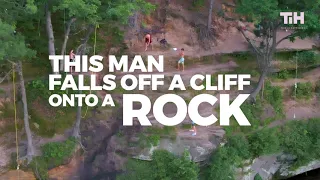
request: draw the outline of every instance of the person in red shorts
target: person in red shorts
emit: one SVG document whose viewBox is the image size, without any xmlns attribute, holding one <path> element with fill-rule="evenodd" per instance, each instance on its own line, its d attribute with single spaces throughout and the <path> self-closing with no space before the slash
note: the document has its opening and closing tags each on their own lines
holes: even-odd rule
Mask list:
<svg viewBox="0 0 320 180">
<path fill-rule="evenodd" d="M 152 41 L 151 34 L 147 33 L 149 34 L 146 34 L 145 39 L 145 51 L 147 51 L 148 46 L 151 45 Z"/>
</svg>

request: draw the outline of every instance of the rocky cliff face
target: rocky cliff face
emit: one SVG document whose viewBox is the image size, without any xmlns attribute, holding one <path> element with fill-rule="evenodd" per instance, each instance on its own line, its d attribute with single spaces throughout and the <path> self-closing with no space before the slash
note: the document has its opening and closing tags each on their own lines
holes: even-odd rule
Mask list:
<svg viewBox="0 0 320 180">
<path fill-rule="evenodd" d="M 262 178 L 264 180 L 270 180 L 274 178 L 279 179 L 286 179 L 309 171 L 315 169 L 320 168 L 320 160 L 317 160 L 313 161 L 306 165 L 295 169 L 296 170 L 291 170 L 292 163 L 294 162 L 295 158 L 295 157 L 288 155 L 283 154 L 281 153 L 282 154 L 277 154 L 265 156 L 261 156 L 261 157 L 255 159 L 251 162 L 248 161 L 247 166 L 243 167 L 242 169 L 238 169 L 238 175 L 237 179 L 240 180 L 254 180 L 254 178 L 258 173 Z"/>
</svg>

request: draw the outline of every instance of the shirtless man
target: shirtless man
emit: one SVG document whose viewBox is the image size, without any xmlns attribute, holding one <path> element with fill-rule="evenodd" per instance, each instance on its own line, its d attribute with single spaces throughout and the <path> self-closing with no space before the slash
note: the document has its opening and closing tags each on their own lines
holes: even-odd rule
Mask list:
<svg viewBox="0 0 320 180">
<path fill-rule="evenodd" d="M 75 53 L 74 55 L 73 50 L 71 50 L 69 56 L 70 58 L 71 59 L 69 60 L 73 62 L 75 58 Z M 71 74 L 73 69 L 71 66 L 70 68 L 70 72 Z"/>
<path fill-rule="evenodd" d="M 182 71 L 184 71 L 184 48 L 182 48 L 179 54 L 180 58 L 178 62 L 178 66 L 177 69 L 180 70 L 180 63 L 182 66 Z"/>
<path fill-rule="evenodd" d="M 147 51 L 148 46 L 151 45 L 152 41 L 151 35 L 148 33 L 147 35 L 146 33 L 145 40 L 145 51 Z"/>
</svg>

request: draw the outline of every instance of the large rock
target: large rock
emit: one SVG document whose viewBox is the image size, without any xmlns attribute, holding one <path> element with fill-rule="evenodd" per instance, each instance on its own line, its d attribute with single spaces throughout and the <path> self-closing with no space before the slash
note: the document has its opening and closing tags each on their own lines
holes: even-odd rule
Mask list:
<svg viewBox="0 0 320 180">
<path fill-rule="evenodd" d="M 210 156 L 214 149 L 216 149 L 219 144 L 220 140 L 214 141 L 210 141 L 206 139 L 194 138 L 181 138 L 178 136 L 176 140 L 169 139 L 165 138 L 162 138 L 159 143 L 158 146 L 152 146 L 151 148 L 147 148 L 142 151 L 137 155 L 133 157 L 138 159 L 145 160 L 152 160 L 151 156 L 154 150 L 166 150 L 178 156 L 182 156 L 185 151 L 188 151 L 190 155 L 190 159 L 195 162 L 199 162 L 207 160 Z"/>
<path fill-rule="evenodd" d="M 315 160 L 304 166 L 302 166 L 293 171 L 294 170 L 290 170 L 290 163 L 283 164 L 281 167 L 280 166 L 278 178 L 285 179 L 286 179 L 293 176 L 301 174 L 305 172 L 307 172 L 316 169 L 320 168 L 320 160 Z"/>
</svg>

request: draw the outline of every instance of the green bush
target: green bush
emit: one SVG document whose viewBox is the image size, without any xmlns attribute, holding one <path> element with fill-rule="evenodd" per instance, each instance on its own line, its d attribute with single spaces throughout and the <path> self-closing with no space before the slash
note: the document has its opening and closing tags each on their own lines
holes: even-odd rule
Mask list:
<svg viewBox="0 0 320 180">
<path fill-rule="evenodd" d="M 287 80 L 285 79 L 289 79 L 291 76 L 288 70 L 284 69 L 286 70 L 283 70 L 277 73 L 277 78 Z"/>
<path fill-rule="evenodd" d="M 236 155 L 236 153 L 233 148 L 223 147 L 219 147 L 213 154 L 211 158 L 211 164 L 208 169 L 208 175 L 205 175 L 209 178 L 207 179 L 220 180 L 233 180 L 235 179 L 233 165 L 235 165 L 235 163 L 233 160 L 237 159 L 238 162 L 240 158 Z"/>
<path fill-rule="evenodd" d="M 160 140 L 160 136 L 158 135 L 149 135 L 151 136 L 147 136 L 147 139 L 148 143 L 149 143 L 153 146 L 157 146 L 158 145 Z"/>
<path fill-rule="evenodd" d="M 166 180 L 173 179 L 198 180 L 199 169 L 197 165 L 193 162 L 188 159 L 187 153 L 185 153 L 183 157 L 177 157 L 167 151 L 163 150 L 157 150 L 153 152 L 152 159 L 154 159 L 150 162 L 133 161 L 129 161 L 127 165 L 126 172 L 116 178 L 119 180 L 123 180 L 127 179 L 136 180 L 144 179 L 155 180 L 161 179 Z"/>
<path fill-rule="evenodd" d="M 313 93 L 313 87 L 311 82 L 308 82 L 304 83 L 297 83 L 296 96 L 299 99 L 307 99 L 307 100 L 311 98 Z M 293 96 L 296 94 L 294 94 L 295 92 L 295 86 L 293 86 Z"/>
<path fill-rule="evenodd" d="M 129 159 L 127 162 L 125 169 L 125 172 L 120 175 L 118 175 L 116 179 L 119 180 L 128 180 L 126 179 L 135 180 L 140 180 L 149 179 L 151 174 L 155 173 L 155 171 L 154 170 L 150 168 L 150 166 L 152 163 L 152 162 L 140 160 Z"/>
<path fill-rule="evenodd" d="M 0 94 L 5 94 L 6 92 L 4 89 L 0 88 Z"/>
<path fill-rule="evenodd" d="M 297 167 L 302 166 L 315 159 L 319 159 L 320 152 L 315 150 L 320 148 L 319 137 L 320 139 L 320 119 L 311 119 L 307 122 L 299 121 L 294 121 L 289 123 L 283 127 L 281 135 L 282 147 L 285 153 L 293 155 L 297 158 L 294 165 Z"/>
<path fill-rule="evenodd" d="M 267 129 L 263 129 L 253 133 L 248 136 L 248 140 L 250 145 L 250 150 L 253 155 L 253 157 L 258 157 L 262 155 L 266 155 L 274 153 L 278 151 L 280 146 L 280 143 L 276 129 L 269 128 Z"/>
<path fill-rule="evenodd" d="M 318 58 L 314 51 L 310 51 L 303 51 L 298 53 L 296 53 L 298 54 L 294 57 L 297 58 L 298 64 L 303 66 L 311 66 L 316 64 L 319 63 L 319 56 Z"/>
<path fill-rule="evenodd" d="M 42 157 L 34 157 L 31 163 L 30 162 L 30 166 L 34 173 L 37 179 L 46 180 L 50 179 L 49 178 L 48 171 L 48 162 Z"/>
<path fill-rule="evenodd" d="M 202 7 L 204 6 L 205 2 L 205 0 L 193 0 L 192 3 L 193 7 L 197 8 Z"/>
<path fill-rule="evenodd" d="M 249 150 L 249 144 L 247 140 L 244 135 L 238 134 L 238 135 L 228 137 L 228 142 L 227 142 L 225 146 L 221 147 L 220 147 L 212 154 L 210 166 L 206 169 L 207 173 L 206 176 L 210 178 L 207 179 L 213 179 L 226 180 L 235 179 L 234 176 L 234 167 L 240 166 L 243 161 L 244 160 L 249 159 L 251 158 L 251 154 Z"/>
<path fill-rule="evenodd" d="M 260 156 L 284 151 L 285 153 L 293 155 L 297 158 L 294 164 L 295 167 L 303 166 L 313 160 L 320 158 L 320 151 L 314 151 L 320 148 L 320 118 L 314 118 L 306 122 L 304 121 L 292 121 L 281 127 L 281 130 L 276 128 L 268 128 L 259 130 L 247 136 L 240 135 L 232 136 L 228 136 L 226 145 L 218 148 L 212 155 L 210 160 L 210 164 L 204 171 L 204 177 L 211 179 L 227 180 L 234 179 L 234 168 L 241 165 L 241 161 L 248 159 L 253 159 Z M 255 179 L 261 178 L 260 175 L 256 175 Z"/>
<path fill-rule="evenodd" d="M 49 80 L 47 79 L 37 79 L 29 82 L 28 83 L 26 87 L 27 91 L 28 101 L 32 102 L 33 101 L 39 97 L 40 97 L 46 101 L 47 103 L 47 101 L 52 94 L 56 94 L 61 95 L 66 94 L 68 95 L 73 94 L 77 94 L 78 92 L 79 91 L 70 89 L 66 90 L 59 90 L 61 89 L 61 85 L 59 86 L 55 86 L 55 89 L 51 91 L 49 89 Z M 86 86 L 89 82 L 89 78 L 85 78 L 84 83 Z M 61 79 L 62 79 L 61 82 L 63 82 L 65 77 L 64 74 Z M 76 77 L 74 79 L 77 85 L 78 80 Z M 81 93 L 86 94 L 90 91 L 84 91 Z"/>
<path fill-rule="evenodd" d="M 234 57 L 238 60 L 242 61 L 245 60 L 243 61 L 250 60 L 251 60 L 255 57 L 253 55 L 249 53 L 244 52 L 242 53 L 234 53 L 229 55 L 233 57 Z"/>
<path fill-rule="evenodd" d="M 228 138 L 228 141 L 226 145 L 227 147 L 232 148 L 237 152 L 237 155 L 243 159 L 248 159 L 252 156 L 251 155 L 249 147 L 249 143 L 245 136 L 241 134 L 237 134 L 239 135 L 235 135 Z"/>
<path fill-rule="evenodd" d="M 239 126 L 233 115 L 230 119 L 230 126 L 224 126 L 224 130 L 226 131 L 227 136 L 232 136 L 234 132 L 235 133 L 241 132 L 246 134 L 251 132 L 254 130 L 258 129 L 261 124 L 261 115 L 263 111 L 263 107 L 261 103 L 261 100 L 258 98 L 255 104 L 254 104 L 247 102 L 246 102 L 241 105 L 241 109 L 244 114 L 247 118 L 248 120 L 251 124 L 251 126 Z"/>
<path fill-rule="evenodd" d="M 39 179 L 45 180 L 49 179 L 48 173 L 48 169 L 59 166 L 65 163 L 72 155 L 75 149 L 76 141 L 74 138 L 70 138 L 63 142 L 51 142 L 46 144 L 41 147 L 42 152 L 42 156 L 34 157 L 31 163 L 30 162 L 30 166 L 34 173 L 38 180 Z"/>
<path fill-rule="evenodd" d="M 281 88 L 277 86 L 271 86 L 271 84 L 268 80 L 265 84 L 265 92 L 264 96 L 267 102 L 273 107 L 275 111 L 278 116 L 282 116 L 283 114 L 283 94 Z"/>
<path fill-rule="evenodd" d="M 47 163 L 48 161 L 49 168 L 51 167 L 55 167 L 63 164 L 67 160 L 70 158 L 74 151 L 75 150 L 76 142 L 75 138 L 70 138 L 63 142 L 51 142 L 44 145 L 41 148 L 43 154 L 42 156 Z"/>
<path fill-rule="evenodd" d="M 257 173 L 254 178 L 254 180 L 263 180 L 259 173 Z"/>
<path fill-rule="evenodd" d="M 254 104 L 250 103 L 247 102 L 241 105 L 241 108 L 243 112 L 246 116 L 248 120 L 251 124 L 251 126 L 239 126 L 238 124 L 234 125 L 237 126 L 240 131 L 244 133 L 248 133 L 254 130 L 258 129 L 261 124 L 261 115 L 263 111 L 263 105 L 261 104 L 261 100 L 256 100 L 258 101 Z"/>
</svg>

